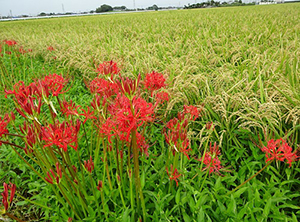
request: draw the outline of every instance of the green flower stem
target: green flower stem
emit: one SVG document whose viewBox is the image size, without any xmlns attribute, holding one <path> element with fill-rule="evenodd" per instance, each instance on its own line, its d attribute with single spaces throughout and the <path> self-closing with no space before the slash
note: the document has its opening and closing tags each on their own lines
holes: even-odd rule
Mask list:
<svg viewBox="0 0 300 222">
<path fill-rule="evenodd" d="M 77 211 L 76 211 L 68 198 L 65 193 L 61 186 L 58 184 L 58 186 L 63 196 L 69 205 L 70 207 L 71 208 L 78 219 L 82 219 L 77 213 Z"/>
<path fill-rule="evenodd" d="M 106 171 L 107 175 L 108 183 L 109 181 L 109 186 L 111 190 L 113 189 L 110 175 L 108 166 L 107 161 L 107 155 L 106 148 L 105 144 L 106 145 L 104 141 L 104 138 L 102 141 L 103 146 L 104 160 L 103 159 L 104 163 L 104 167 Z"/>
<path fill-rule="evenodd" d="M 255 174 L 249 178 L 237 187 L 231 191 L 226 194 L 226 195 L 230 195 L 231 194 L 247 183 L 255 177 L 270 165 L 274 160 L 273 158 L 273 160 L 268 162 L 264 167 Z"/>
<path fill-rule="evenodd" d="M 75 200 L 74 194 L 73 194 L 72 190 L 77 190 L 73 183 L 73 182 L 68 175 L 65 170 L 65 167 L 60 166 L 66 179 L 66 181 L 64 180 L 60 181 L 64 184 L 65 184 L 68 191 L 67 193 L 66 190 L 64 195 L 67 196 L 68 193 L 70 193 L 72 197 L 71 201 L 72 200 Z M 52 157 L 55 163 L 59 161 L 55 155 L 52 148 L 50 147 L 49 146 L 49 150 Z M 64 161 L 64 156 L 58 148 L 58 150 L 59 152 L 62 157 L 62 158 L 65 163 L 66 166 L 67 164 L 65 160 Z M 75 201 L 74 204 L 76 207 L 77 208 L 78 206 Z M 60 185 L 61 191 L 62 192 L 63 192 L 62 188 Z M 51 165 L 51 169 L 55 171 L 52 167 Z M 70 186 L 71 184 L 71 188 Z"/>
<path fill-rule="evenodd" d="M 107 213 L 105 207 L 105 201 L 103 191 L 103 189 L 101 189 L 100 194 L 101 194 L 101 198 L 103 209 L 105 216 L 107 222 L 108 220 L 108 218 Z"/>
<path fill-rule="evenodd" d="M 119 146 L 118 148 L 118 140 L 116 137 L 115 142 L 115 152 L 114 159 L 117 164 L 117 174 L 121 176 L 120 169 L 119 159 L 118 150 Z M 113 150 L 112 152 L 114 152 Z"/>
<path fill-rule="evenodd" d="M 202 171 L 203 167 L 205 155 L 207 150 L 209 139 L 211 135 L 211 133 L 210 133 L 207 139 L 204 150 L 203 155 L 201 160 L 200 171 Z M 199 182 L 200 184 L 200 179 L 201 179 L 199 176 Z"/>
<path fill-rule="evenodd" d="M 67 164 L 69 172 L 74 175 L 71 176 L 74 178 L 76 178 L 78 185 L 78 187 L 76 187 L 77 192 L 77 196 L 78 196 L 81 202 L 84 206 L 87 211 L 88 211 L 87 203 L 86 202 L 86 198 L 85 200 L 84 195 L 87 196 L 87 194 L 85 190 L 85 189 L 82 188 L 81 182 L 78 177 L 76 173 L 74 171 L 72 167 L 69 167 Z M 71 162 L 70 157 L 68 152 L 66 152 L 66 158 L 70 165 L 71 165 Z M 84 194 L 82 193 L 83 191 L 84 193 Z M 85 214 L 85 211 L 84 212 Z"/>
<path fill-rule="evenodd" d="M 132 135 L 132 144 L 133 152 L 134 166 L 134 170 L 135 182 L 137 198 L 138 207 L 139 209 L 139 199 L 140 199 L 142 206 L 143 216 L 145 222 L 146 220 L 146 211 L 144 199 L 142 190 L 141 183 L 139 176 L 139 158 L 138 160 L 139 155 L 139 151 L 137 145 L 136 131 L 135 129 L 131 131 Z"/>
<path fill-rule="evenodd" d="M 209 173 L 209 171 L 211 166 L 211 162 L 209 167 L 209 168 L 208 168 L 204 178 L 203 180 L 200 188 L 199 191 L 201 193 L 203 187 Z"/>
<path fill-rule="evenodd" d="M 55 126 L 55 117 L 53 113 L 53 111 L 50 105 L 51 104 L 48 104 L 48 108 L 49 108 L 52 120 L 52 121 Z"/>
<path fill-rule="evenodd" d="M 117 177 L 116 175 L 117 185 L 118 183 L 118 188 L 120 195 L 122 203 L 124 208 L 126 208 L 126 205 L 124 200 L 122 191 L 120 182 Z"/>
<path fill-rule="evenodd" d="M 129 181 L 130 187 L 130 193 L 131 207 L 133 213 L 134 211 L 134 204 L 135 206 L 134 202 L 133 187 L 132 178 L 132 174 L 131 170 L 132 169 L 128 170 Z"/>
<path fill-rule="evenodd" d="M 89 210 L 85 202 L 85 200 L 83 197 L 82 199 L 82 192 L 81 194 L 80 189 L 77 189 L 76 192 L 77 192 L 77 196 L 80 197 L 81 197 L 80 199 L 79 197 L 79 200 L 81 204 L 82 209 L 85 216 L 86 217 L 88 217 L 87 213 Z"/>
<path fill-rule="evenodd" d="M 91 181 L 92 190 L 95 201 L 99 215 L 100 218 L 101 214 L 101 211 L 100 210 L 98 201 L 97 196 L 95 191 L 95 187 L 94 182 L 92 176 L 91 172 L 90 174 L 89 172 L 90 183 Z"/>
<path fill-rule="evenodd" d="M 83 186 L 86 187 L 85 178 L 83 173 L 84 173 L 83 165 L 81 159 L 79 151 L 80 152 L 79 148 L 77 151 L 77 157 L 79 162 L 80 172 L 81 170 L 81 175 L 83 183 Z M 85 190 L 84 188 L 83 190 Z"/>
<path fill-rule="evenodd" d="M 66 181 L 66 185 L 67 185 L 69 190 L 71 191 L 72 190 L 69 185 L 69 184 L 70 183 L 73 189 L 74 190 L 76 190 L 76 188 L 73 184 L 73 182 L 68 175 L 65 170 L 65 167 L 61 167 L 62 170 L 67 180 L 69 183 L 67 183 Z M 58 158 L 55 155 L 52 148 L 50 147 L 49 146 L 49 150 L 54 162 L 54 163 L 59 162 Z M 66 161 L 65 160 L 64 156 L 59 149 L 58 147 L 58 149 L 65 165 L 67 165 Z M 56 171 L 53 169 L 52 169 L 52 170 Z M 72 195 L 72 192 L 71 193 Z"/>
</svg>

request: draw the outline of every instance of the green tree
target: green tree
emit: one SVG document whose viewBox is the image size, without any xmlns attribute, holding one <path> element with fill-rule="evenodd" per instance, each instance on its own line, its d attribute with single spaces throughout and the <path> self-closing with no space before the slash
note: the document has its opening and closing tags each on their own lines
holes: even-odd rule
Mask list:
<svg viewBox="0 0 300 222">
<path fill-rule="evenodd" d="M 104 4 L 102 5 L 96 9 L 96 13 L 106 12 L 113 11 L 113 8 L 109 5 Z"/>
<path fill-rule="evenodd" d="M 155 4 L 151 7 L 153 7 L 153 10 L 157 11 L 159 9 L 157 5 Z"/>
</svg>

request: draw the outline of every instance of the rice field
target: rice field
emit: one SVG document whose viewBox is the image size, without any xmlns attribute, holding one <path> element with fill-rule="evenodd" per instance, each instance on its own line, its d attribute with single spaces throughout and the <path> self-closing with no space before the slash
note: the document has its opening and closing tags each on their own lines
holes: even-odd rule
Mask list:
<svg viewBox="0 0 300 222">
<path fill-rule="evenodd" d="M 113 60 L 118 66 L 123 76 L 133 79 L 141 77 L 144 83 L 148 74 L 154 71 L 163 75 L 166 80 L 164 91 L 170 96 L 168 103 L 157 111 L 163 123 L 143 127 L 149 133 L 150 151 L 150 160 L 140 159 L 142 180 L 153 179 L 149 186 L 143 184 L 143 191 L 138 190 L 141 185 L 135 184 L 137 196 L 135 203 L 130 196 L 126 196 L 127 188 L 132 192 L 130 184 L 119 186 L 118 179 L 111 178 L 117 185 L 97 195 L 103 204 L 103 209 L 90 209 L 72 210 L 72 203 L 65 207 L 71 215 L 66 215 L 56 208 L 54 217 L 47 210 L 39 215 L 44 221 L 67 220 L 69 216 L 76 221 L 85 218 L 89 221 L 137 221 L 138 219 L 146 221 L 296 221 L 300 220 L 299 178 L 300 180 L 299 160 L 290 167 L 278 162 L 269 166 L 271 162 L 265 163 L 264 155 L 259 148 L 266 146 L 268 141 L 283 138 L 292 148 L 295 155 L 300 155 L 300 70 L 299 66 L 300 50 L 300 3 L 273 5 L 167 11 L 45 19 L 7 22 L 0 22 L 0 40 L 14 40 L 26 50 L 31 48 L 30 59 L 10 58 L 3 52 L 1 67 L 1 115 L 12 107 L 4 98 L 4 89 L 11 89 L 19 80 L 23 80 L 26 84 L 37 78 L 43 78 L 50 73 L 58 73 L 75 81 L 65 98 L 78 97 L 72 100 L 85 105 L 92 98 L 86 88 L 99 72 L 99 64 Z M 162 130 L 181 110 L 184 105 L 197 107 L 202 112 L 198 119 L 190 123 L 187 132 L 193 159 L 202 154 L 204 159 L 209 142 L 215 142 L 219 145 L 224 161 L 225 171 L 214 175 L 207 173 L 212 165 L 203 168 L 203 158 L 200 169 L 192 175 L 192 168 L 198 166 L 190 159 L 184 159 L 184 154 L 177 158 L 173 152 L 175 164 L 177 160 L 181 176 L 186 169 L 187 174 L 178 187 L 170 184 L 176 176 L 174 170 L 167 163 L 160 165 L 160 149 L 168 146 L 163 142 L 154 142 L 163 136 Z M 43 198 L 51 191 L 39 190 L 41 203 L 50 207 L 54 206 Z M 171 182 L 160 182 L 163 174 L 158 168 L 172 170 L 174 175 L 164 172 Z M 229 193 L 245 181 L 255 174 L 254 179 L 235 193 Z M 4 161 L 9 150 L 8 146 L 0 149 L 0 163 Z M 143 95 L 148 103 L 152 97 L 146 89 Z M 117 167 L 113 165 L 105 174 L 119 170 L 119 161 Z M 86 195 L 87 201 L 91 201 L 89 197 L 95 194 Z M 93 138 L 93 131 L 86 133 Z M 89 158 L 83 152 L 80 157 Z M 91 205 L 97 206 L 97 198 Z M 132 209 L 136 203 L 138 207 L 136 211 Z M 137 162 L 131 159 L 132 163 L 136 167 Z M 119 191 L 122 201 L 116 196 Z M 164 157 L 173 159 L 166 153 Z M 255 175 L 263 169 L 263 174 Z M 145 195 L 146 209 L 143 205 Z M 159 176 L 152 178 L 151 173 Z"/>
</svg>

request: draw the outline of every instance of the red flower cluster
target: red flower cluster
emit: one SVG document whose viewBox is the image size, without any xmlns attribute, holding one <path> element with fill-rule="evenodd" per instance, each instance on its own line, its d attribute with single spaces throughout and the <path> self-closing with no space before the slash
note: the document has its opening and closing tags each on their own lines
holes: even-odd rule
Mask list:
<svg viewBox="0 0 300 222">
<path fill-rule="evenodd" d="M 137 141 L 138 149 L 139 149 L 141 153 L 144 153 L 148 158 L 149 156 L 148 150 L 149 148 L 149 144 L 146 143 L 145 137 L 141 134 L 137 132 L 136 133 Z"/>
<path fill-rule="evenodd" d="M 37 141 L 41 141 L 42 139 L 42 134 L 38 128 L 37 130 L 33 124 L 29 125 L 28 126 L 27 122 L 24 122 L 24 123 L 23 127 L 20 126 L 19 128 L 22 133 L 24 134 L 26 139 L 25 146 L 24 150 L 27 155 L 30 153 L 34 152 L 33 151 L 32 149 L 34 144 L 36 144 Z"/>
<path fill-rule="evenodd" d="M 88 119 L 97 119 L 94 115 L 94 111 L 91 112 L 90 109 L 90 107 L 87 107 L 87 111 L 83 109 L 80 110 L 84 113 L 78 115 L 86 117 L 85 118 L 85 120 L 83 122 L 84 125 Z"/>
<path fill-rule="evenodd" d="M 76 115 L 78 116 L 79 115 L 78 110 L 81 106 L 76 106 L 75 103 L 71 102 L 73 101 L 71 99 L 70 102 L 64 101 L 62 102 L 61 107 L 61 112 L 68 117 L 68 116 L 72 115 L 76 116 Z"/>
<path fill-rule="evenodd" d="M 103 182 L 99 180 L 98 183 L 97 189 L 100 191 L 102 190 L 103 186 Z"/>
<path fill-rule="evenodd" d="M 118 85 L 114 82 L 111 82 L 101 78 L 96 78 L 90 82 L 89 87 L 90 91 L 93 93 L 98 93 L 101 97 L 108 98 L 112 96 L 117 94 L 119 90 L 119 89 Z"/>
<path fill-rule="evenodd" d="M 6 99 L 8 95 L 14 95 L 14 99 L 17 104 L 16 111 L 21 115 L 27 119 L 26 113 L 33 118 L 40 114 L 42 104 L 43 104 L 42 98 L 48 98 L 51 91 L 54 97 L 58 95 L 64 93 L 63 88 L 67 82 L 63 77 L 56 74 L 51 74 L 42 79 L 32 83 L 28 85 L 26 85 L 21 81 L 17 83 L 13 86 L 13 90 L 5 90 L 6 96 L 5 94 Z"/>
<path fill-rule="evenodd" d="M 96 68 L 96 73 L 97 71 L 99 75 L 109 75 L 109 74 L 111 75 L 111 79 L 113 79 L 113 77 L 115 74 L 119 74 L 120 70 L 117 65 L 117 63 L 116 63 L 111 60 L 112 61 L 106 61 L 101 64 L 99 64 L 97 70 Z"/>
<path fill-rule="evenodd" d="M 94 163 L 91 156 L 90 155 L 90 159 L 86 161 L 84 161 L 84 165 L 87 171 L 91 173 L 92 173 L 92 172 L 94 169 Z"/>
<path fill-rule="evenodd" d="M 166 86 L 165 82 L 166 80 L 163 75 L 163 74 L 152 71 L 154 72 L 146 74 L 144 82 L 145 88 L 150 90 L 152 96 L 153 91 L 160 89 Z"/>
<path fill-rule="evenodd" d="M 53 125 L 51 124 L 50 123 L 48 127 L 42 127 L 42 138 L 46 143 L 43 148 L 50 146 L 56 145 L 57 147 L 62 148 L 66 153 L 68 145 L 76 150 L 77 150 L 78 142 L 78 134 L 80 127 L 80 121 L 78 120 L 76 125 L 74 127 L 73 124 L 68 122 L 64 122 L 60 124 L 57 121 L 57 123 Z"/>
<path fill-rule="evenodd" d="M 128 97 L 132 97 L 136 92 L 139 88 L 139 85 L 141 77 L 140 75 L 140 73 L 136 79 L 133 79 L 120 77 L 120 80 L 117 80 L 116 83 L 118 86 L 119 87 L 119 91 L 124 95 Z"/>
<path fill-rule="evenodd" d="M 50 46 L 46 49 L 49 51 L 54 51 L 54 48 L 51 46 Z"/>
<path fill-rule="evenodd" d="M 277 160 L 284 162 L 286 160 L 290 167 L 291 167 L 292 162 L 296 161 L 299 157 L 294 153 L 292 152 L 292 148 L 288 145 L 286 141 L 281 138 L 276 140 L 272 139 L 269 141 L 267 147 L 263 147 L 261 150 L 265 153 L 267 160 L 266 158 L 266 162 L 274 160 L 274 159 Z"/>
<path fill-rule="evenodd" d="M 139 97 L 134 97 L 131 102 L 125 95 L 118 94 L 113 103 L 109 105 L 107 110 L 110 115 L 105 122 L 101 123 L 100 129 L 100 133 L 106 135 L 108 138 L 109 142 L 111 142 L 111 137 L 117 135 L 118 135 L 121 140 L 125 140 L 129 142 L 130 135 L 132 130 L 135 130 L 146 122 L 151 122 L 154 118 L 154 110 L 152 104 L 147 102 L 143 99 Z"/>
<path fill-rule="evenodd" d="M 18 43 L 14 40 L 4 40 L 4 43 L 9 46 L 13 46 L 17 44 Z"/>
<path fill-rule="evenodd" d="M 189 114 L 190 116 L 190 120 L 196 120 L 199 116 L 200 112 L 197 107 L 191 105 L 191 106 L 184 105 L 184 112 L 185 114 Z"/>
<path fill-rule="evenodd" d="M 156 107 L 161 104 L 165 102 L 168 102 L 169 100 L 169 94 L 166 92 L 158 92 L 155 96 L 156 100 L 155 107 Z"/>
<path fill-rule="evenodd" d="M 171 170 L 172 174 L 170 174 L 168 168 L 166 168 L 167 172 L 168 175 L 170 180 L 174 180 L 175 181 L 177 186 L 178 186 L 178 179 L 181 175 L 176 168 L 173 170 L 173 166 L 171 164 Z"/>
<path fill-rule="evenodd" d="M 51 93 L 52 91 L 52 95 L 54 96 L 57 96 L 66 92 L 67 91 L 62 91 L 63 87 L 68 83 L 68 80 L 59 75 L 55 74 L 50 74 L 43 79 L 42 82 L 42 86 L 43 84 L 44 88 L 48 88 Z"/>
<path fill-rule="evenodd" d="M 0 116 L 0 139 L 4 134 L 9 133 L 7 127 L 7 126 L 10 121 L 9 115 L 8 114 L 4 114 L 6 115 L 2 118 Z M 0 142 L 0 147 L 2 144 L 0 140 Z"/>
<path fill-rule="evenodd" d="M 55 183 L 54 182 L 54 178 L 56 182 L 56 184 L 59 184 L 60 180 L 62 177 L 62 171 L 60 167 L 58 161 L 56 164 L 56 175 L 52 169 L 50 169 L 50 171 L 52 175 L 52 177 L 48 171 L 47 173 L 47 177 L 45 177 L 45 180 L 51 184 Z"/>
<path fill-rule="evenodd" d="M 2 200 L 3 205 L 5 210 L 5 213 L 9 208 L 10 204 L 12 203 L 15 193 L 16 189 L 16 185 L 11 183 L 9 184 L 11 185 L 9 185 L 4 182 L 3 184 L 4 188 L 4 190 L 1 194 L 3 199 Z M 8 200 L 9 195 L 8 193 L 10 189 L 10 199 Z"/>
<path fill-rule="evenodd" d="M 124 139 L 124 135 L 127 142 L 129 137 L 132 130 L 136 130 L 138 127 L 142 126 L 144 122 L 149 122 L 153 120 L 154 112 L 153 107 L 151 103 L 147 103 L 143 98 L 138 97 L 134 97 L 131 104 L 130 100 L 127 97 L 119 95 L 120 96 L 116 99 L 116 103 L 112 107 L 111 113 L 115 114 L 115 129 L 118 129 L 118 132 L 121 139 Z"/>
<path fill-rule="evenodd" d="M 17 103 L 25 103 L 29 96 L 31 96 L 35 95 L 36 90 L 35 85 L 34 83 L 30 84 L 31 85 L 26 86 L 23 81 L 20 81 L 13 86 L 13 90 L 6 90 L 5 88 L 5 97 L 7 98 L 8 95 L 14 95 Z"/>
<path fill-rule="evenodd" d="M 219 148 L 217 144 L 215 142 L 213 147 L 210 142 L 210 151 L 205 153 L 204 159 L 203 162 L 206 166 L 204 169 L 204 170 L 208 169 L 210 174 L 211 173 L 215 171 L 216 172 L 220 172 L 218 171 L 222 168 L 221 163 L 218 157 L 220 154 Z M 202 157 L 201 160 L 199 161 L 202 161 Z"/>
<path fill-rule="evenodd" d="M 175 155 L 175 151 L 183 153 L 189 160 L 190 158 L 188 154 L 188 153 L 192 150 L 188 148 L 189 146 L 189 140 L 187 136 L 188 125 L 188 121 L 182 113 L 178 113 L 178 118 L 175 117 L 168 122 L 165 129 L 164 128 L 164 133 L 167 144 L 174 146 L 173 155 Z M 168 131 L 166 129 L 167 127 Z"/>
</svg>

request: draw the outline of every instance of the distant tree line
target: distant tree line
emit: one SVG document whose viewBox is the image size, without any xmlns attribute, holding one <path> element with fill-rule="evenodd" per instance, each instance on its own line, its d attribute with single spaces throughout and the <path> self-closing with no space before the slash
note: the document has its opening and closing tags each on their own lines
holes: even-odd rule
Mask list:
<svg viewBox="0 0 300 222">
<path fill-rule="evenodd" d="M 127 9 L 126 6 L 117 6 L 113 7 L 109 5 L 105 4 L 103 4 L 94 11 L 91 11 L 91 13 L 95 13 L 93 12 L 100 13 L 114 11 L 134 11 L 135 9 Z M 141 8 L 137 9 L 137 10 L 141 11 L 139 10 L 154 10 L 156 11 L 160 9 L 164 9 L 163 8 L 159 8 L 155 3 L 153 6 L 150 6 L 145 9 Z"/>
<path fill-rule="evenodd" d="M 223 2 L 221 3 L 217 1 L 211 0 L 210 1 L 199 3 L 193 4 L 189 4 L 184 6 L 184 9 L 203 8 L 212 7 L 220 7 L 237 6 L 254 5 L 255 5 L 255 2 L 249 3 L 243 3 L 242 0 L 234 0 L 236 1 L 229 3 L 231 2 Z"/>
<path fill-rule="evenodd" d="M 105 4 L 102 5 L 94 10 L 92 10 L 88 12 L 72 13 L 73 12 L 59 13 L 48 13 L 42 12 L 37 15 L 40 16 L 44 16 L 63 15 L 80 14 L 97 13 L 101 13 L 115 11 L 137 11 L 152 10 L 156 10 L 154 11 L 165 9 L 174 9 L 178 8 L 173 6 L 165 7 L 159 7 L 155 4 L 151 6 L 144 8 L 130 9 L 125 6 L 117 6 L 113 7 L 109 5 Z"/>
</svg>

